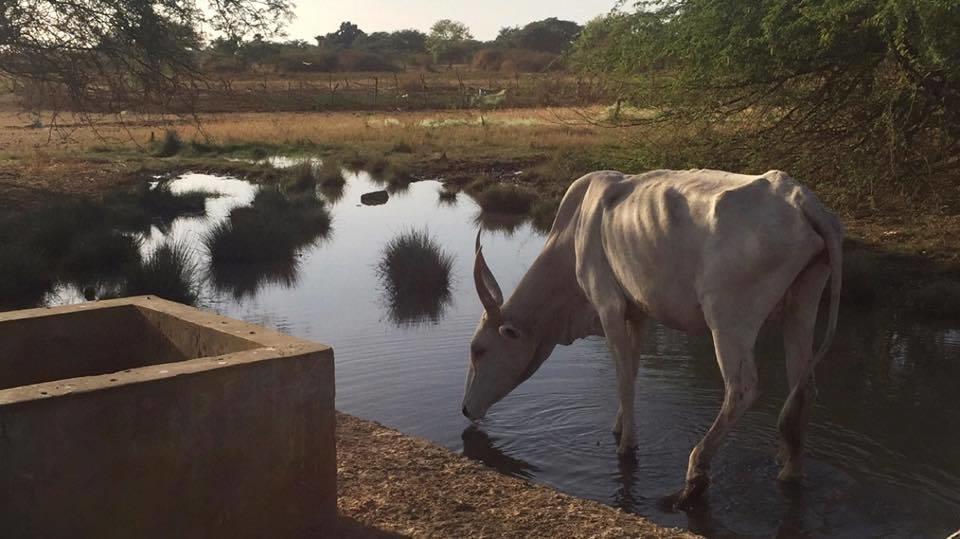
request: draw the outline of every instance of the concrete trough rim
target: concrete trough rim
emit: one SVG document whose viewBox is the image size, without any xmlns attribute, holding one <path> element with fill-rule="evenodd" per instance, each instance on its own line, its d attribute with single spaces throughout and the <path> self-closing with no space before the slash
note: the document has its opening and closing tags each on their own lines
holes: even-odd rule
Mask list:
<svg viewBox="0 0 960 539">
<path fill-rule="evenodd" d="M 265 360 L 278 360 L 288 357 L 298 358 L 306 354 L 333 351 L 330 346 L 300 339 L 258 326 L 152 296 L 136 296 L 55 307 L 45 307 L 0 313 L 0 322 L 48 317 L 93 310 L 129 307 L 150 310 L 177 317 L 185 321 L 214 332 L 223 333 L 250 343 L 253 348 L 212 356 L 207 356 L 128 369 L 107 373 L 47 381 L 4 389 L 0 389 L 0 407 L 33 401 L 67 397 L 88 392 L 111 390 L 134 384 L 149 383 L 182 375 L 241 366 Z"/>
</svg>

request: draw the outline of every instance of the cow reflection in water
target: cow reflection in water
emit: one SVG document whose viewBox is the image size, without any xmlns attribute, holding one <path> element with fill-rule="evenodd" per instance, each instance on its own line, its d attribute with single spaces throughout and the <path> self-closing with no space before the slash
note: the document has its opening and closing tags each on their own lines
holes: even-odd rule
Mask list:
<svg viewBox="0 0 960 539">
<path fill-rule="evenodd" d="M 753 176 L 706 170 L 660 171 L 631 176 L 616 172 L 595 172 L 574 181 L 564 197 L 544 248 L 507 302 L 483 257 L 478 232 L 474 270 L 476 289 L 485 310 L 472 341 L 462 413 L 473 420 L 483 417 L 489 408 L 532 375 L 557 346 L 591 335 L 605 335 L 615 359 L 620 407 L 612 430 L 619 435 L 618 454 L 628 455 L 634 447 L 634 385 L 640 354 L 639 341 L 645 321 L 652 319 L 688 333 L 711 333 L 726 392 L 719 415 L 689 457 L 685 486 L 674 499 L 677 506 L 687 506 L 708 488 L 710 463 L 725 436 L 758 397 L 758 379 L 752 351 L 760 328 L 770 318 L 782 319 L 790 392 L 780 417 L 782 481 L 801 475 L 802 447 L 814 395 L 813 372 L 835 334 L 840 296 L 843 227 L 812 193 L 779 170 Z M 819 304 L 829 278 L 831 290 L 827 332 L 815 355 L 813 341 Z"/>
<path fill-rule="evenodd" d="M 463 455 L 479 462 L 504 474 L 525 479 L 529 479 L 540 470 L 535 466 L 521 459 L 509 456 L 495 445 L 496 439 L 492 438 L 482 430 L 472 425 L 463 430 L 461 437 L 463 444 Z"/>
</svg>

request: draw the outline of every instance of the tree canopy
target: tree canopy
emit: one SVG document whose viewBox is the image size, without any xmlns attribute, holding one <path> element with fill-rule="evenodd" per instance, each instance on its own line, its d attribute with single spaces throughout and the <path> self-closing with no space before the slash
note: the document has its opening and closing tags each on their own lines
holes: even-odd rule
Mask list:
<svg viewBox="0 0 960 539">
<path fill-rule="evenodd" d="M 575 22 L 562 20 L 552 17 L 542 20 L 532 22 L 522 27 L 508 27 L 501 29 L 496 40 L 497 44 L 505 47 L 526 49 L 559 54 L 567 50 L 577 37 L 583 28 Z"/>
<path fill-rule="evenodd" d="M 960 2 L 943 0 L 669 0 L 637 3 L 635 12 L 612 14 L 589 23 L 575 46 L 574 60 L 586 71 L 638 82 L 661 74 L 656 85 L 637 84 L 638 90 L 629 96 L 639 106 L 652 106 L 662 111 L 658 119 L 673 117 L 685 122 L 733 116 L 758 122 L 766 146 L 801 142 L 810 159 L 823 161 L 822 154 L 839 152 L 849 159 L 868 159 L 885 173 L 896 174 L 905 167 L 952 165 L 960 136 Z"/>
<path fill-rule="evenodd" d="M 252 34 L 277 35 L 291 15 L 292 0 L 99 0 L 30 0 L 4 3 L 0 11 L 0 72 L 39 84 L 64 88 L 74 106 L 105 99 L 116 103 L 118 107 L 133 102 L 163 101 L 173 95 L 183 95 L 182 90 L 196 82 L 191 53 L 201 45 L 200 28 L 208 28 L 222 37 L 225 43 L 236 43 Z"/>
<path fill-rule="evenodd" d="M 466 41 L 474 39 L 469 29 L 464 23 L 447 19 L 442 19 L 432 25 L 430 33 L 427 38 L 426 43 L 427 48 L 434 57 L 435 61 L 445 61 L 452 62 L 456 53 L 463 45 Z"/>
</svg>

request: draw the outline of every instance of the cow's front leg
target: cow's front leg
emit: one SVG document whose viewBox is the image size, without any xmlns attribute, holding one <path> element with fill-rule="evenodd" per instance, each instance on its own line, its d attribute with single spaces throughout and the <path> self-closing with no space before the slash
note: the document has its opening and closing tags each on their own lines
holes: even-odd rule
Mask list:
<svg viewBox="0 0 960 539">
<path fill-rule="evenodd" d="M 620 427 L 618 449 L 618 454 L 625 455 L 636 447 L 636 440 L 634 420 L 635 381 L 636 371 L 633 367 L 634 363 L 633 359 L 629 357 L 622 358 L 618 357 L 616 361 L 617 365 L 618 393 L 620 402 L 618 414 L 620 421 Z"/>
<path fill-rule="evenodd" d="M 635 382 L 639 369 L 639 364 L 641 337 L 644 327 L 645 319 L 635 316 L 634 318 L 628 319 L 626 327 L 629 337 L 629 348 L 627 355 L 631 360 L 630 365 L 633 371 L 629 375 L 631 387 L 631 394 L 635 391 Z M 624 408 L 621 400 L 613 426 L 612 431 L 615 435 L 621 435 L 623 430 L 623 422 Z M 632 417 L 632 407 L 630 409 Z"/>
<path fill-rule="evenodd" d="M 633 343 L 634 339 L 629 330 L 621 309 L 610 309 L 601 314 L 601 321 L 613 356 L 616 369 L 619 407 L 614 427 L 614 432 L 619 434 L 618 453 L 622 455 L 628 454 L 636 446 L 634 424 L 634 388 L 637 371 L 637 365 Z"/>
</svg>

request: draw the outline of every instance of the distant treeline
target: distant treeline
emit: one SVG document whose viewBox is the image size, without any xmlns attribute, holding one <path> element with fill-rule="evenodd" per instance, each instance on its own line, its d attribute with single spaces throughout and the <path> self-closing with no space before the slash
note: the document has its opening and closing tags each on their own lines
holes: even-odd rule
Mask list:
<svg viewBox="0 0 960 539">
<path fill-rule="evenodd" d="M 258 34 L 245 41 L 238 38 L 218 38 L 199 50 L 199 68 L 211 72 L 236 72 L 254 70 L 285 72 L 328 72 L 397 71 L 414 68 L 431 70 L 466 64 L 485 71 L 536 72 L 562 69 L 562 55 L 570 49 L 582 30 L 578 23 L 549 18 L 518 27 L 505 27 L 493 41 L 474 40 L 467 26 L 455 21 L 441 20 L 434 24 L 429 33 L 410 29 L 391 32 L 367 32 L 350 22 L 343 22 L 337 31 L 314 37 L 314 43 L 302 40 L 268 41 Z"/>
</svg>

